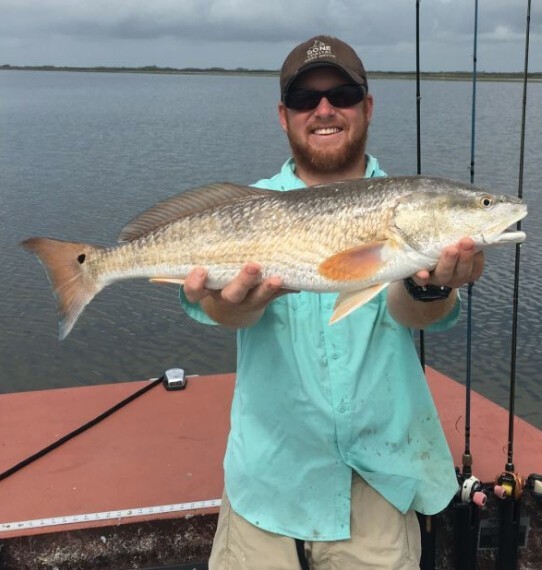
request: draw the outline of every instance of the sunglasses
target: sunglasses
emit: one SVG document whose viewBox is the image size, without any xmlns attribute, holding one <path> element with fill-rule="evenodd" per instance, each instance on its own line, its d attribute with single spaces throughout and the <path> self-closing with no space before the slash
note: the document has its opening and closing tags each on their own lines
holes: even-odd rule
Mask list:
<svg viewBox="0 0 542 570">
<path fill-rule="evenodd" d="M 364 87 L 360 85 L 348 84 L 322 91 L 311 89 L 296 89 L 284 93 L 283 98 L 283 102 L 287 108 L 298 111 L 306 111 L 315 109 L 319 104 L 324 96 L 332 106 L 339 108 L 346 108 L 351 107 L 359 103 L 364 99 L 366 92 Z"/>
</svg>

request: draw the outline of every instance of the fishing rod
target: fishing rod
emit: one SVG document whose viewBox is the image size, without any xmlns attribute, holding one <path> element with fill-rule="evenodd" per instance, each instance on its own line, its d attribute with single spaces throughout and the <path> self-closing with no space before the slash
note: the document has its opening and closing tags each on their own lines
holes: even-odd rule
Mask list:
<svg viewBox="0 0 542 570">
<path fill-rule="evenodd" d="M 419 20 L 420 12 L 420 4 L 421 0 L 416 0 L 416 103 L 417 115 L 416 113 L 417 121 L 417 174 L 421 175 L 421 93 L 420 70 L 420 18 Z"/>
<path fill-rule="evenodd" d="M 422 171 L 421 160 L 421 84 L 420 61 L 420 6 L 421 0 L 416 0 L 416 121 L 417 127 L 416 131 L 417 135 L 417 175 L 420 175 Z M 419 342 L 420 360 L 422 368 L 425 373 L 425 345 L 424 330 L 419 330 Z"/>
<path fill-rule="evenodd" d="M 496 565 L 497 570 L 512 570 L 517 567 L 518 557 L 521 505 L 521 497 L 525 483 L 523 478 L 520 474 L 515 472 L 514 459 L 514 428 L 516 377 L 519 295 L 520 244 L 516 244 L 515 257 L 511 351 L 510 387 L 509 394 L 509 420 L 508 431 L 507 460 L 504 470 L 497 478 L 495 487 L 498 495 L 503 499 L 500 503 L 499 514 L 499 544 Z M 518 198 L 522 200 L 525 150 L 525 134 L 526 120 L 529 50 L 531 0 L 527 0 L 527 9 L 524 64 L 522 110 L 518 188 Z M 521 231 L 521 221 L 517 221 L 517 229 Z"/>
<path fill-rule="evenodd" d="M 418 514 L 420 526 L 422 553 L 420 563 L 420 570 L 434 570 L 436 567 L 436 531 L 434 521 L 434 516 Z M 421 0 L 416 0 L 416 109 L 416 120 L 417 128 L 416 132 L 417 148 L 417 174 L 420 175 L 422 170 L 421 161 L 421 84 L 420 61 L 420 6 Z M 425 345 L 424 330 L 419 330 L 419 357 L 422 368 L 425 374 Z"/>
<path fill-rule="evenodd" d="M 455 547 L 455 570 L 476 570 L 478 540 L 480 521 L 480 509 L 485 507 L 487 498 L 479 479 L 473 475 L 472 466 L 473 462 L 470 448 L 471 426 L 472 340 L 473 321 L 472 317 L 473 297 L 473 283 L 468 283 L 467 303 L 466 375 L 465 396 L 465 426 L 464 449 L 462 460 L 462 469 L 456 468 L 460 489 L 453 504 Z M 473 65 L 472 84 L 471 139 L 470 183 L 474 185 L 476 136 L 476 96 L 477 74 L 478 8 L 478 0 L 474 1 Z"/>
</svg>

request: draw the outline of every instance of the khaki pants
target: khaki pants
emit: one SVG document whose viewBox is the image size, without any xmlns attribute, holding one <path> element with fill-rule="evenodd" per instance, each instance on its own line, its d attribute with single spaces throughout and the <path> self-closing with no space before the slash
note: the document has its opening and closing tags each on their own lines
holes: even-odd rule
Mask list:
<svg viewBox="0 0 542 570">
<path fill-rule="evenodd" d="M 352 478 L 351 539 L 341 541 L 315 542 L 305 542 L 305 553 L 311 570 L 418 570 L 421 553 L 420 530 L 415 512 L 411 511 L 403 515 L 369 486 L 356 473 Z M 224 492 L 223 500 L 208 570 L 301 570 L 294 539 L 265 531 L 251 524 L 234 512 Z"/>
</svg>

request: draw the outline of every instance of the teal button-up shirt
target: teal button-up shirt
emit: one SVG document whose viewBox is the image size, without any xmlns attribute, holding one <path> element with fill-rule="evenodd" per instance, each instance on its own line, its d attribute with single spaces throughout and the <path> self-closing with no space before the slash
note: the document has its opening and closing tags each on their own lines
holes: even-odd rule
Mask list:
<svg viewBox="0 0 542 570">
<path fill-rule="evenodd" d="M 251 523 L 268 531 L 306 540 L 336 540 L 349 538 L 351 477 L 353 469 L 400 511 L 416 510 L 430 515 L 445 508 L 457 490 L 453 461 L 415 349 L 413 331 L 398 324 L 387 311 L 386 290 L 333 326 L 328 324 L 337 294 L 302 293 L 286 295 L 272 302 L 256 325 L 238 331 L 238 356 L 237 377 L 231 413 L 231 425 L 224 465 L 226 490 L 233 509 Z M 273 178 L 259 181 L 255 186 L 283 191 L 306 186 L 296 175 L 291 158 Z M 188 303 L 181 291 L 182 304 L 189 315 L 204 323 L 213 323 L 198 306 Z M 430 328 L 442 330 L 455 324 L 460 308 L 458 302 L 451 314 Z M 368 155 L 366 177 L 385 176 L 374 158 Z"/>
</svg>

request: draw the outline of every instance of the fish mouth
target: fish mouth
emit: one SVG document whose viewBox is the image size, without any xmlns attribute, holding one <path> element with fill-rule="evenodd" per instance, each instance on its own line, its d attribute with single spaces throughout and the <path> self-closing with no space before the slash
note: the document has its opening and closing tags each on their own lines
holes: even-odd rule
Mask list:
<svg viewBox="0 0 542 570">
<path fill-rule="evenodd" d="M 481 236 L 482 243 L 487 246 L 516 243 L 522 243 L 526 238 L 526 233 L 517 229 L 510 229 L 511 225 L 518 222 L 527 215 L 527 209 L 519 212 L 515 218 L 511 220 L 496 226 L 483 233 Z"/>
<path fill-rule="evenodd" d="M 490 242 L 485 242 L 489 245 L 495 245 L 515 243 L 522 243 L 526 238 L 526 233 L 522 231 L 505 230 L 494 239 Z M 485 241 L 484 236 L 481 237 Z"/>
</svg>

